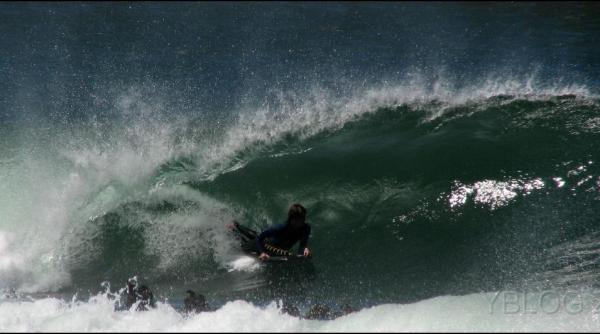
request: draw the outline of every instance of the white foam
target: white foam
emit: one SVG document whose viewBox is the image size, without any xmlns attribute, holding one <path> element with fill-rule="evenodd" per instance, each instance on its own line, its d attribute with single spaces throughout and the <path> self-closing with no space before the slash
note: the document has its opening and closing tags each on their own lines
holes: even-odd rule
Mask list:
<svg viewBox="0 0 600 334">
<path fill-rule="evenodd" d="M 594 307 L 598 301 L 592 294 L 545 292 L 530 294 L 520 294 L 516 292 L 497 293 L 474 294 L 463 296 L 442 296 L 410 304 L 387 304 L 372 307 L 331 320 L 307 320 L 293 317 L 282 313 L 275 303 L 260 307 L 241 300 L 229 302 L 215 311 L 186 316 L 179 313 L 168 304 L 157 302 L 157 308 L 146 312 L 125 311 L 115 312 L 113 302 L 107 295 L 94 296 L 87 302 L 66 302 L 51 297 L 32 301 L 3 300 L 0 304 L 0 331 L 107 331 L 130 332 L 134 331 L 211 332 L 319 332 L 360 331 L 371 332 L 392 331 L 396 332 L 413 331 L 582 331 L 596 330 L 600 320 Z"/>
<path fill-rule="evenodd" d="M 91 225 L 95 219 L 129 201 L 150 201 L 153 197 L 160 197 L 162 185 L 153 186 L 152 176 L 160 165 L 188 151 L 189 147 L 187 142 L 178 138 L 178 132 L 182 127 L 178 120 L 164 121 L 161 116 L 161 103 L 147 102 L 135 91 L 123 93 L 116 104 L 120 111 L 121 119 L 116 119 L 106 134 L 102 128 L 80 129 L 75 137 L 69 132 L 53 134 L 51 142 L 24 143 L 35 148 L 28 151 L 24 149 L 14 160 L 9 170 L 1 170 L 0 174 L 7 177 L 0 187 L 0 233 L 7 236 L 10 232 L 12 242 L 8 243 L 3 241 L 5 249 L 0 256 L 0 288 L 11 287 L 24 292 L 51 291 L 70 285 L 69 266 L 75 261 L 84 261 L 98 254 L 87 239 L 97 230 Z M 182 253 L 182 248 L 193 242 L 181 242 L 183 232 L 193 224 L 204 226 L 203 230 L 212 235 L 209 240 L 224 239 L 212 230 L 218 220 L 227 218 L 226 214 L 214 214 L 224 206 L 204 197 L 190 199 L 201 204 L 204 214 L 189 212 L 172 216 L 169 224 L 156 224 L 146 232 L 149 241 L 159 240 L 164 243 L 154 243 L 148 253 L 159 253 L 162 266 L 169 268 L 170 255 Z M 181 233 L 170 245 L 159 234 L 168 231 L 174 234 Z M 181 198 L 187 194 L 178 189 Z M 172 225 L 181 225 L 169 230 Z"/>
<path fill-rule="evenodd" d="M 257 270 L 260 266 L 260 265 L 257 259 L 249 256 L 240 256 L 240 257 L 228 263 L 227 266 L 229 267 L 228 272 L 236 271 L 246 271 L 251 272 Z"/>
<path fill-rule="evenodd" d="M 357 120 L 382 108 L 390 108 L 406 105 L 422 110 L 428 114 L 425 120 L 430 121 L 444 114 L 449 108 L 461 105 L 484 103 L 492 97 L 501 96 L 510 97 L 500 103 L 508 103 L 516 99 L 537 100 L 545 100 L 562 95 L 572 95 L 585 98 L 593 96 L 585 86 L 577 85 L 564 85 L 559 81 L 550 86 L 537 80 L 535 75 L 524 77 L 503 77 L 491 75 L 468 86 L 458 88 L 441 74 L 433 81 L 418 73 L 410 73 L 396 83 L 387 83 L 365 88 L 361 84 L 358 89 L 349 88 L 346 94 L 319 87 L 315 87 L 301 94 L 295 91 L 275 92 L 275 101 L 247 107 L 237 112 L 237 120 L 225 130 L 223 137 L 216 145 L 203 149 L 197 155 L 202 174 L 205 179 L 212 180 L 232 165 L 240 165 L 239 161 L 230 162 L 236 154 L 250 147 L 275 143 L 285 136 L 290 135 L 305 138 L 327 131 L 334 131 L 353 121 Z"/>
<path fill-rule="evenodd" d="M 566 182 L 560 177 L 554 177 L 553 179 L 556 183 L 557 188 L 560 188 L 564 186 Z"/>
</svg>

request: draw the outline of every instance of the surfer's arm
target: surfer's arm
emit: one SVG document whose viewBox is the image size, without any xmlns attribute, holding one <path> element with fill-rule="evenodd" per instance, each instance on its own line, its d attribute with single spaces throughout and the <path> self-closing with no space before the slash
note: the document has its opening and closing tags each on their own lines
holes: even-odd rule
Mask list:
<svg viewBox="0 0 600 334">
<path fill-rule="evenodd" d="M 310 252 L 307 247 L 308 241 L 310 234 L 311 228 L 310 230 L 310 225 L 307 224 L 307 227 L 304 232 L 300 241 L 299 247 L 298 250 L 298 255 L 302 255 L 307 256 L 306 253 L 310 254 Z"/>
</svg>

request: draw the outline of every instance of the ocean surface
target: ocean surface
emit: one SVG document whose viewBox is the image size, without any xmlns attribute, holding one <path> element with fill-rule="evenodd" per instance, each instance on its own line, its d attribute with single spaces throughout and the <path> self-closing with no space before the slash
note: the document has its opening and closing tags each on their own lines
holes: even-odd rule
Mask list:
<svg viewBox="0 0 600 334">
<path fill-rule="evenodd" d="M 0 331 L 597 331 L 600 327 L 600 5 L 590 2 L 541 3 L 379 2 L 315 3 L 107 2 L 0 2 Z M 312 230 L 309 246 L 314 256 L 308 261 L 262 263 L 243 254 L 225 225 L 236 220 L 259 231 L 286 220 L 287 208 L 296 201 L 306 206 Z M 154 291 L 158 307 L 149 311 L 115 310 L 128 279 L 135 276 Z M 302 314 L 318 303 L 336 310 L 347 304 L 357 311 L 331 320 L 311 320 L 282 313 L 283 304 L 296 306 Z M 213 311 L 196 314 L 183 314 L 183 298 L 188 288 L 204 295 Z"/>
</svg>

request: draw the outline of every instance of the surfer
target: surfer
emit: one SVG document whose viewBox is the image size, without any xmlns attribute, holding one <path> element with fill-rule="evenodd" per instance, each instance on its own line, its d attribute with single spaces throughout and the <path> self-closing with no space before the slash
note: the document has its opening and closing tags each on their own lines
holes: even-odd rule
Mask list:
<svg viewBox="0 0 600 334">
<path fill-rule="evenodd" d="M 198 313 L 203 312 L 209 310 L 209 306 L 206 302 L 205 297 L 201 294 L 197 294 L 192 290 L 186 290 L 186 296 L 184 300 L 184 310 L 188 313 L 193 312 Z"/>
<path fill-rule="evenodd" d="M 281 309 L 281 312 L 292 316 L 295 317 L 300 317 L 301 315 L 299 310 L 298 307 L 297 307 L 286 302 L 285 301 Z"/>
<path fill-rule="evenodd" d="M 281 255 L 292 256 L 292 253 L 288 251 L 299 241 L 299 246 L 297 255 L 307 257 L 311 256 L 310 250 L 307 246 L 311 230 L 310 226 L 306 221 L 306 216 L 307 210 L 300 204 L 292 204 L 288 211 L 288 217 L 286 223 L 273 226 L 258 234 L 254 231 L 241 225 L 236 222 L 228 227 L 232 230 L 235 231 L 242 241 L 242 247 L 245 251 L 258 253 L 261 260 L 268 260 L 271 255 Z"/>
<path fill-rule="evenodd" d="M 328 306 L 321 304 L 316 304 L 311 307 L 307 313 L 304 318 L 310 320 L 330 320 L 334 318 L 333 314 L 331 310 Z"/>
<path fill-rule="evenodd" d="M 137 302 L 139 302 L 135 310 L 138 311 L 146 311 L 148 307 L 155 308 L 155 300 L 152 292 L 148 286 L 144 285 L 138 286 L 137 277 L 133 277 L 127 281 L 127 285 L 124 296 L 123 309 L 129 309 Z"/>
<path fill-rule="evenodd" d="M 128 309 L 137 301 L 137 280 L 135 276 L 134 278 L 130 278 L 127 283 L 127 288 L 125 298 L 125 308 Z"/>
<path fill-rule="evenodd" d="M 137 291 L 139 303 L 136 309 L 136 311 L 144 311 L 148 310 L 148 307 L 155 308 L 156 306 L 154 297 L 152 292 L 149 287 L 145 286 L 147 285 L 142 285 Z"/>
</svg>

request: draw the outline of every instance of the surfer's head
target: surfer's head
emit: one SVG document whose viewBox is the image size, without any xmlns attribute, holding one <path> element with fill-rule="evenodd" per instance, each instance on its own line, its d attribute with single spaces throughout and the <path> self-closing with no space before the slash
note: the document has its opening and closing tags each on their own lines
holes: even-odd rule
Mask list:
<svg viewBox="0 0 600 334">
<path fill-rule="evenodd" d="M 296 203 L 290 206 L 288 213 L 288 224 L 290 224 L 294 227 L 301 227 L 304 222 L 305 222 L 306 214 L 306 209 L 300 204 Z"/>
<path fill-rule="evenodd" d="M 128 279 L 127 284 L 128 291 L 132 292 L 136 287 L 137 285 L 137 277 L 133 277 L 133 278 Z"/>
<path fill-rule="evenodd" d="M 186 299 L 188 299 L 192 300 L 196 298 L 196 293 L 192 290 L 187 290 L 186 293 Z"/>
</svg>

